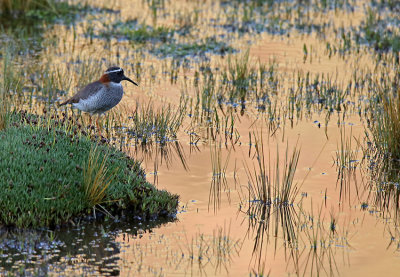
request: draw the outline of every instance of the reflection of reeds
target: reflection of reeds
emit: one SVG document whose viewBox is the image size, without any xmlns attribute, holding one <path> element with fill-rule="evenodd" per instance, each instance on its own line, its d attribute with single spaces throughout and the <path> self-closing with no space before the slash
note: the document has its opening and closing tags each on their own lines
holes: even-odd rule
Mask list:
<svg viewBox="0 0 400 277">
<path fill-rule="evenodd" d="M 357 159 L 359 151 L 359 143 L 355 149 L 352 143 L 353 139 L 352 132 L 352 128 L 350 129 L 350 133 L 348 136 L 346 133 L 345 125 L 342 124 L 340 128 L 340 142 L 337 147 L 336 156 L 334 160 L 338 171 L 337 182 L 340 186 L 340 200 L 347 195 L 350 201 L 351 177 L 356 178 L 355 170 L 356 170 L 358 163 Z M 358 196 L 358 188 L 359 187 L 355 186 L 356 192 Z"/>
<path fill-rule="evenodd" d="M 210 188 L 208 209 L 210 207 L 210 203 L 213 203 L 214 212 L 219 208 L 221 199 L 221 193 L 223 190 L 226 192 L 229 203 L 230 201 L 230 195 L 228 186 L 226 178 L 226 171 L 231 153 L 231 149 L 229 152 L 224 163 L 222 163 L 221 143 L 219 144 L 215 143 L 210 145 L 210 149 L 212 170 L 212 179 Z"/>
<path fill-rule="evenodd" d="M 277 149 L 276 158 L 272 161 L 270 151 L 266 159 L 262 135 L 253 135 L 252 145 L 254 145 L 256 161 L 253 169 L 245 165 L 248 178 L 247 195 L 241 194 L 242 201 L 240 209 L 248 216 L 248 228 L 247 235 L 253 234 L 253 258 L 257 272 L 264 272 L 268 247 L 272 242 L 274 257 L 280 247 L 284 247 L 285 258 L 289 265 L 292 264 L 294 272 L 298 275 L 306 276 L 310 273 L 318 275 L 324 274 L 329 275 L 334 275 L 338 273 L 338 267 L 336 263 L 336 245 L 339 244 L 349 248 L 347 238 L 347 230 L 341 230 L 335 213 L 331 211 L 329 219 L 325 220 L 322 214 L 322 206 L 315 215 L 312 204 L 310 213 L 303 206 L 303 201 L 295 203 L 300 188 L 294 183 L 294 179 L 300 152 L 296 145 L 291 153 L 287 144 L 282 166 L 281 155 Z"/>
<path fill-rule="evenodd" d="M 274 257 L 277 253 L 277 250 L 283 247 L 287 264 L 288 270 L 294 272 L 297 276 L 322 275 L 328 275 L 333 276 L 339 274 L 339 267 L 336 261 L 338 254 L 344 255 L 347 253 L 346 249 L 351 248 L 348 239 L 348 230 L 345 226 L 341 226 L 338 221 L 337 215 L 331 211 L 328 219 L 324 217 L 322 206 L 315 213 L 311 202 L 311 211 L 307 211 L 303 206 L 303 201 L 297 205 L 293 206 L 260 205 L 251 203 L 249 208 L 246 212 L 249 219 L 249 225 L 248 234 L 254 233 L 253 259 L 255 259 L 255 265 L 257 273 L 265 270 L 265 264 L 267 257 L 267 250 L 270 243 L 273 243 L 274 253 Z"/>
<path fill-rule="evenodd" d="M 181 102 L 175 111 L 171 105 L 155 110 L 153 105 L 149 103 L 141 108 L 137 103 L 136 108 L 130 117 L 130 122 L 128 132 L 128 140 L 133 138 L 135 145 L 135 150 L 141 150 L 145 159 L 154 159 L 154 185 L 157 181 L 157 174 L 159 163 L 165 162 L 168 168 L 172 163 L 173 159 L 176 155 L 183 167 L 187 169 L 186 159 L 184 151 L 181 144 L 177 139 L 178 132 L 182 126 L 183 120 L 186 114 L 186 101 L 181 97 Z"/>
<path fill-rule="evenodd" d="M 189 168 L 186 162 L 186 156 L 183 148 L 180 142 L 175 141 L 163 146 L 155 145 L 153 147 L 154 151 L 150 150 L 151 146 L 140 147 L 143 152 L 146 152 L 146 156 L 148 160 L 154 160 L 154 172 L 153 170 L 154 178 L 154 186 L 158 181 L 158 169 L 160 164 L 165 163 L 168 169 L 172 165 L 176 157 L 181 163 L 182 167 L 186 170 Z"/>
<path fill-rule="evenodd" d="M 255 234 L 254 239 L 253 254 L 257 267 L 259 267 L 263 264 L 262 259 L 266 254 L 268 245 L 272 242 L 274 242 L 274 253 L 276 254 L 278 243 L 278 238 L 282 239 L 285 243 L 286 247 L 291 247 L 296 244 L 297 238 L 296 228 L 297 220 L 296 209 L 292 206 L 266 205 L 258 203 L 250 203 L 247 210 L 243 210 L 246 214 L 248 218 L 248 234 L 253 233 Z"/>
<path fill-rule="evenodd" d="M 297 228 L 298 240 L 296 246 L 291 249 L 289 259 L 293 264 L 296 275 L 301 276 L 319 275 L 330 276 L 339 275 L 339 268 L 336 262 L 337 251 L 345 255 L 345 249 L 351 248 L 348 239 L 348 229 L 344 226 L 340 229 L 338 225 L 338 221 L 336 215 L 331 211 L 330 218 L 327 222 L 322 213 L 322 206 L 317 210 L 317 214 L 314 213 L 312 202 L 311 203 L 311 212 L 308 212 L 299 204 L 300 211 L 297 220 Z"/>
<path fill-rule="evenodd" d="M 155 169 L 158 168 L 158 163 L 162 164 L 165 163 L 168 169 L 176 159 L 180 162 L 184 169 L 188 169 L 188 165 L 186 161 L 186 156 L 184 148 L 179 141 L 172 141 L 164 145 L 152 143 L 145 145 L 142 144 L 138 145 L 136 143 L 134 147 L 125 144 L 121 149 L 124 149 L 125 151 L 132 152 L 132 155 L 142 156 L 143 160 L 148 161 L 154 161 Z"/>
<path fill-rule="evenodd" d="M 213 230 L 212 236 L 203 233 L 199 233 L 189 241 L 187 237 L 183 247 L 179 241 L 177 241 L 182 254 L 182 259 L 187 259 L 187 260 L 192 272 L 194 266 L 197 265 L 199 273 L 204 273 L 207 266 L 215 269 L 215 274 L 220 273 L 223 268 L 228 274 L 229 270 L 229 266 L 232 262 L 233 256 L 238 256 L 241 246 L 241 241 L 231 238 L 230 231 L 231 227 L 224 224 L 223 228 L 219 226 Z"/>
<path fill-rule="evenodd" d="M 398 226 L 394 226 L 394 228 L 392 229 L 389 222 L 387 229 L 388 227 L 387 233 L 388 233 L 390 237 L 388 245 L 386 248 L 387 249 L 392 249 L 397 252 L 400 251 L 400 231 Z"/>
</svg>

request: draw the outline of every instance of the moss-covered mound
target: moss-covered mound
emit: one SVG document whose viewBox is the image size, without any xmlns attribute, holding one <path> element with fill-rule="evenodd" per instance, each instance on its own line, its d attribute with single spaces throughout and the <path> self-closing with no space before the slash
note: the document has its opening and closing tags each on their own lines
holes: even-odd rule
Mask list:
<svg viewBox="0 0 400 277">
<path fill-rule="evenodd" d="M 98 145 L 87 137 L 78 133 L 74 133 L 65 128 L 56 128 L 54 124 L 28 123 L 17 115 L 8 128 L 0 132 L 0 224 L 8 226 L 25 227 L 56 226 L 89 214 L 93 214 L 93 207 L 108 212 L 112 215 L 140 216 L 147 218 L 170 215 L 175 213 L 178 203 L 178 197 L 167 192 L 158 190 L 146 181 L 139 164 L 126 156 L 125 154 L 106 145 Z M 88 195 L 86 187 L 88 180 L 93 183 L 101 174 L 96 175 L 100 167 L 104 159 L 103 171 L 104 179 L 103 185 L 91 192 L 96 196 L 101 195 L 101 188 L 105 188 L 101 198 L 94 201 Z M 88 168 L 90 152 L 97 148 L 98 160 L 92 159 L 92 178 L 84 180 L 84 175 L 88 176 Z"/>
</svg>

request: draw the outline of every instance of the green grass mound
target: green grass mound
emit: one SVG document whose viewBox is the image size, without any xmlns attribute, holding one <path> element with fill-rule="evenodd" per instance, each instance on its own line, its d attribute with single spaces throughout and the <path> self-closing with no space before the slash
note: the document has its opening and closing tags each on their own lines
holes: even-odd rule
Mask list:
<svg viewBox="0 0 400 277">
<path fill-rule="evenodd" d="M 146 181 L 139 163 L 132 160 L 123 153 L 105 145 L 98 145 L 87 137 L 73 132 L 66 128 L 57 128 L 52 124 L 27 124 L 25 119 L 18 119 L 26 122 L 21 124 L 17 120 L 4 130 L 0 132 L 0 223 L 4 226 L 13 226 L 23 228 L 30 227 L 57 226 L 93 213 L 93 209 L 107 213 L 113 216 L 123 214 L 128 217 L 140 216 L 148 219 L 175 214 L 178 203 L 178 197 L 165 191 L 158 190 Z"/>
</svg>

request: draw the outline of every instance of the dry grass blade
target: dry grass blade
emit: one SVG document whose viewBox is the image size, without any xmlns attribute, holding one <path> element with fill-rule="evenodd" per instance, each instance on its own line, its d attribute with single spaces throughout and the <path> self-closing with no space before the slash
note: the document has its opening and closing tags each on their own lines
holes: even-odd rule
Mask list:
<svg viewBox="0 0 400 277">
<path fill-rule="evenodd" d="M 3 94 L 5 93 L 0 92 L 0 131 L 6 128 L 7 126 L 8 119 L 9 113 L 9 103 L 7 97 Z"/>
<path fill-rule="evenodd" d="M 0 74 L 1 78 L 0 87 L 0 130 L 6 129 L 9 116 L 10 112 L 12 108 L 17 97 L 22 89 L 22 82 L 20 76 L 19 77 L 20 72 L 18 68 L 12 64 L 12 60 L 11 47 L 1 48 L 2 56 Z M 12 94 L 13 96 L 15 99 L 12 98 Z"/>
</svg>

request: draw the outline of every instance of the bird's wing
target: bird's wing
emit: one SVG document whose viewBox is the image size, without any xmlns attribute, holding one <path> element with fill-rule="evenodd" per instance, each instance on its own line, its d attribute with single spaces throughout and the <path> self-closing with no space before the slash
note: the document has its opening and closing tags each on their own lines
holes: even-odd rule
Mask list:
<svg viewBox="0 0 400 277">
<path fill-rule="evenodd" d="M 66 101 L 60 104 L 60 106 L 68 104 L 77 103 L 82 99 L 86 99 L 88 98 L 101 89 L 103 85 L 100 81 L 96 81 L 87 85 L 87 86 L 79 90 L 76 94 Z"/>
</svg>

